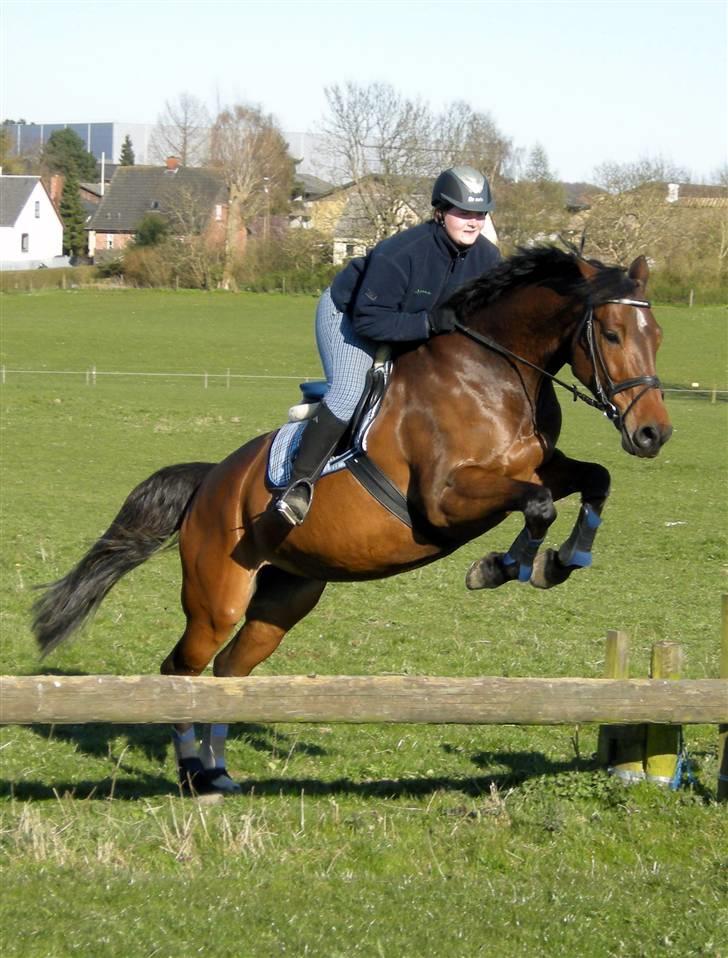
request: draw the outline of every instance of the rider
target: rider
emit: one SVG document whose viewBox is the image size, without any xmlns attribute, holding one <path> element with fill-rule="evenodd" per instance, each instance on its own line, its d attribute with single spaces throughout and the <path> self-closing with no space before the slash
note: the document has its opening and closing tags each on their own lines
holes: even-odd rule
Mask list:
<svg viewBox="0 0 728 958">
<path fill-rule="evenodd" d="M 335 278 L 319 299 L 316 316 L 316 338 L 329 388 L 314 417 L 305 424 L 289 484 L 276 503 L 276 510 L 293 526 L 304 521 L 313 497 L 313 486 L 355 412 L 379 343 L 419 343 L 433 335 L 454 330 L 455 313 L 442 306 L 460 286 L 489 270 L 501 259 L 498 249 L 483 233 L 496 237 L 488 213 L 495 207 L 487 178 L 469 166 L 456 166 L 439 173 L 432 191 L 433 219 L 380 241 L 365 258 L 353 259 Z"/>
</svg>

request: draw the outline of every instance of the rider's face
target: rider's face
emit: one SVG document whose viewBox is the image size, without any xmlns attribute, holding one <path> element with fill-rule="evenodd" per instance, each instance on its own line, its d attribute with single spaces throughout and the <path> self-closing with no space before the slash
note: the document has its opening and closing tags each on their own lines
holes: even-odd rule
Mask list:
<svg viewBox="0 0 728 958">
<path fill-rule="evenodd" d="M 462 210 L 451 206 L 443 215 L 443 225 L 447 234 L 453 242 L 461 246 L 470 246 L 474 244 L 482 229 L 485 220 L 486 214 L 482 212 L 475 212 Z"/>
</svg>

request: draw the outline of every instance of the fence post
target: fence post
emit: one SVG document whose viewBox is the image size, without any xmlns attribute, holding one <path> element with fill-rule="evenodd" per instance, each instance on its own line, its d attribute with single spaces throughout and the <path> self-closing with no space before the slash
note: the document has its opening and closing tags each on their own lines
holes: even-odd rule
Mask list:
<svg viewBox="0 0 728 958">
<path fill-rule="evenodd" d="M 643 724 L 626 726 L 604 725 L 599 729 L 598 759 L 601 765 L 606 766 L 609 772 L 627 784 L 644 779 L 643 759 L 644 755 L 645 728 Z M 617 679 L 629 679 L 629 637 L 624 631 L 611 630 L 607 632 L 604 678 Z"/>
<path fill-rule="evenodd" d="M 680 725 L 647 725 L 645 763 L 646 778 L 650 782 L 664 786 L 669 786 L 675 776 L 680 748 L 682 729 Z M 652 650 L 650 678 L 675 680 L 680 678 L 682 666 L 682 648 L 679 643 L 664 641 L 653 644 Z"/>
<path fill-rule="evenodd" d="M 728 724 L 719 724 L 718 764 L 718 780 L 717 797 L 719 802 L 728 802 Z M 728 680 L 728 593 L 723 593 L 722 598 L 722 638 L 719 676 Z"/>
</svg>

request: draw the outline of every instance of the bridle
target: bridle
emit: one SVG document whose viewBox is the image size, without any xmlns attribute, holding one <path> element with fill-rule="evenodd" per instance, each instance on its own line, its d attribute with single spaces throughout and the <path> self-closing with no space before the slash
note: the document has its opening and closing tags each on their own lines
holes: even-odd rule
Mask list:
<svg viewBox="0 0 728 958">
<path fill-rule="evenodd" d="M 574 342 L 584 341 L 593 368 L 594 380 L 593 396 L 584 393 L 574 384 L 568 384 L 546 370 L 518 355 L 491 339 L 455 321 L 454 328 L 479 344 L 509 359 L 530 367 L 571 393 L 574 401 L 580 400 L 602 412 L 622 432 L 626 417 L 639 399 L 648 391 L 654 388 L 661 389 L 661 382 L 657 376 L 639 376 L 616 383 L 612 380 L 594 332 L 594 306 L 589 304 L 574 337 Z M 617 393 L 640 386 L 644 387 L 632 400 L 622 414 L 612 400 Z M 633 306 L 639 308 L 650 308 L 650 301 L 625 298 L 617 298 L 602 301 L 599 305 L 613 304 Z"/>
</svg>

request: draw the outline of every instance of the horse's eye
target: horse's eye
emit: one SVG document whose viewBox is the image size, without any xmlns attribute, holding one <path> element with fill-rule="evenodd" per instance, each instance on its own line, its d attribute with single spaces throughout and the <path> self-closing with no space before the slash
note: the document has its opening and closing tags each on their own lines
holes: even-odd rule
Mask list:
<svg viewBox="0 0 728 958">
<path fill-rule="evenodd" d="M 607 329 L 603 331 L 603 336 L 608 342 L 618 344 L 620 341 L 619 334 L 612 330 Z"/>
</svg>

